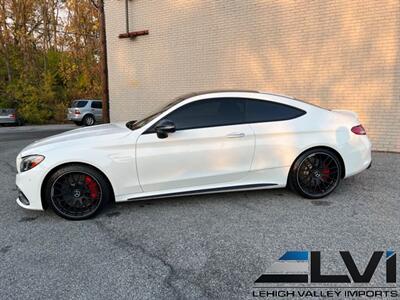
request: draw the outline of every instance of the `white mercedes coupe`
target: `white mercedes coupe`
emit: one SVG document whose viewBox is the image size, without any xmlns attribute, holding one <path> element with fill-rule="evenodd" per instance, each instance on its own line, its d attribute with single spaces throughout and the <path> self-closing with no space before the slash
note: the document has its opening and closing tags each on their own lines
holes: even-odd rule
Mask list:
<svg viewBox="0 0 400 300">
<path fill-rule="evenodd" d="M 208 193 L 289 187 L 303 196 L 312 199 L 327 196 L 338 186 L 341 180 L 367 169 L 371 163 L 371 144 L 355 113 L 342 110 L 327 110 L 286 96 L 250 91 L 216 91 L 188 95 L 180 98 L 143 120 L 124 123 L 108 124 L 74 130 L 37 141 L 23 149 L 16 159 L 18 173 L 15 180 L 19 191 L 17 203 L 25 209 L 43 210 L 50 206 L 58 215 L 68 219 L 77 220 L 92 217 L 111 200 L 117 202 Z"/>
</svg>

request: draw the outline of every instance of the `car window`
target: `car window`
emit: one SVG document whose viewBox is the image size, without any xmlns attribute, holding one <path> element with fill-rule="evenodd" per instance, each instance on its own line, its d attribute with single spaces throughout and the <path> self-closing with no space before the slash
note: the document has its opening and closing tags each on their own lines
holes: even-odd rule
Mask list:
<svg viewBox="0 0 400 300">
<path fill-rule="evenodd" d="M 217 98 L 215 99 L 209 99 L 192 102 L 181 107 L 170 113 L 166 118 L 174 122 L 177 130 L 219 126 L 238 124 L 244 123 L 244 103 L 241 99 L 227 98 Z"/>
<path fill-rule="evenodd" d="M 92 109 L 93 108 L 100 109 L 102 108 L 102 102 L 98 101 L 93 101 L 91 104 Z"/>
<path fill-rule="evenodd" d="M 245 119 L 247 123 L 268 122 L 275 121 L 289 120 L 300 116 L 305 114 L 305 111 L 291 106 L 268 101 L 260 100 L 253 100 L 249 99 L 245 100 L 246 104 L 246 115 Z"/>
<path fill-rule="evenodd" d="M 0 114 L 4 115 L 8 115 L 14 113 L 15 113 L 15 109 L 0 109 Z"/>
<path fill-rule="evenodd" d="M 81 108 L 86 106 L 87 102 L 88 101 L 78 100 L 76 102 L 75 100 L 72 104 L 72 108 Z"/>
<path fill-rule="evenodd" d="M 137 120 L 133 120 L 126 123 L 126 125 L 129 129 L 134 130 L 135 130 L 144 126 L 150 122 L 168 109 L 182 101 L 186 100 L 189 96 L 190 95 L 186 95 L 177 98 L 165 106 L 160 110 L 157 111 L 146 117 L 145 118 L 138 121 Z M 152 128 L 147 131 L 148 133 L 153 132 L 154 132 L 153 126 Z"/>
</svg>

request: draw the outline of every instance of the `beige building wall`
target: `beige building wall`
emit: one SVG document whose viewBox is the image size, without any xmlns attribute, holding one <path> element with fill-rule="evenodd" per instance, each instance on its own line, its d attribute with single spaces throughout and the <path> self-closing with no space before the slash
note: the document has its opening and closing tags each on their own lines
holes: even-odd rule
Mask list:
<svg viewBox="0 0 400 300">
<path fill-rule="evenodd" d="M 129 1 L 131 31 L 148 29 L 151 34 L 133 39 L 119 39 L 118 35 L 125 32 L 125 0 L 105 0 L 107 31 L 111 110 L 111 121 L 116 121 L 141 118 L 181 94 L 197 91 L 228 88 L 261 90 L 286 94 L 329 108 L 349 109 L 357 112 L 366 128 L 376 150 L 400 151 L 400 0 L 330 1 L 311 1 L 215 0 L 139 0 Z"/>
</svg>

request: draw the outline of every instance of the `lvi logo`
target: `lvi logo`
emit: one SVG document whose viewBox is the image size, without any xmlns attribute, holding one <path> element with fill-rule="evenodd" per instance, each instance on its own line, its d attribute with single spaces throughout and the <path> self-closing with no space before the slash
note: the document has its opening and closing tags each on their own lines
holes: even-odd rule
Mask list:
<svg viewBox="0 0 400 300">
<path fill-rule="evenodd" d="M 348 271 L 349 275 L 325 275 L 321 274 L 321 255 L 320 251 L 288 251 L 273 264 L 269 270 L 269 273 L 261 275 L 254 283 L 352 283 L 369 283 L 385 252 L 386 276 L 386 283 L 396 283 L 396 252 L 389 250 L 387 251 L 375 251 L 370 258 L 368 263 L 363 272 L 360 271 L 349 251 L 340 251 L 340 255 Z"/>
</svg>

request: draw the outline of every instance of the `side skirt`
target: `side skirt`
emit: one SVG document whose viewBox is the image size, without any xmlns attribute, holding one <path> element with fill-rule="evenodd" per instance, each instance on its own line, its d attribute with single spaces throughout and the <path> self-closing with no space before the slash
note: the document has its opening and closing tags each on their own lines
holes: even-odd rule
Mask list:
<svg viewBox="0 0 400 300">
<path fill-rule="evenodd" d="M 208 194 L 226 192 L 240 191 L 261 189 L 269 187 L 275 186 L 278 184 L 267 183 L 263 184 L 259 184 L 243 185 L 226 187 L 206 189 L 189 191 L 184 192 L 168 193 L 159 195 L 131 198 L 126 201 L 133 201 L 153 199 L 166 198 L 173 197 L 177 197 L 193 195 Z"/>
</svg>

